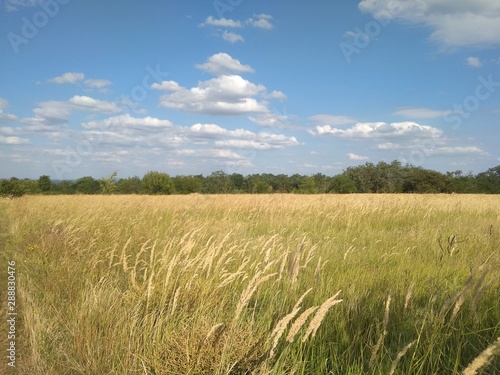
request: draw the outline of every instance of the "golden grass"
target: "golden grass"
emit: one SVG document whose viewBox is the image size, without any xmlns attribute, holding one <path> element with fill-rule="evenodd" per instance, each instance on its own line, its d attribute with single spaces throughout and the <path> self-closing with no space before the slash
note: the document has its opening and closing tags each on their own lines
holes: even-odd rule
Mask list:
<svg viewBox="0 0 500 375">
<path fill-rule="evenodd" d="M 500 365 L 495 356 L 498 340 L 478 357 L 480 351 L 500 335 L 498 291 L 500 287 L 500 237 L 500 200 L 494 196 L 428 195 L 271 195 L 211 196 L 28 196 L 14 200 L 0 200 L 0 211 L 8 221 L 8 239 L 1 259 L 14 259 L 19 266 L 18 295 L 20 309 L 18 374 L 45 373 L 284 374 L 295 373 L 446 373 L 449 368 L 458 373 L 472 363 L 496 370 Z M 459 238 L 450 245 L 454 251 L 444 248 L 442 239 Z"/>
</svg>

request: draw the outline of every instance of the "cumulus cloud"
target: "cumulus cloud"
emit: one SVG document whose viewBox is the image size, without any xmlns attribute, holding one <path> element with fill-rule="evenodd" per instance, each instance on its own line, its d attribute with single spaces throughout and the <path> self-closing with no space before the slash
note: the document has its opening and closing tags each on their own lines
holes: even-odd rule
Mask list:
<svg viewBox="0 0 500 375">
<path fill-rule="evenodd" d="M 84 80 L 85 76 L 83 73 L 72 72 L 68 72 L 58 76 L 50 79 L 46 82 L 57 84 L 74 84 L 80 82 Z"/>
<path fill-rule="evenodd" d="M 0 123 L 4 122 L 12 122 L 17 120 L 17 117 L 14 115 L 6 113 L 4 113 L 4 109 L 6 109 L 9 105 L 8 101 L 7 100 L 0 97 Z"/>
<path fill-rule="evenodd" d="M 33 109 L 34 117 L 28 118 L 24 118 L 20 121 L 26 125 L 28 130 L 34 132 L 51 132 L 54 137 L 60 137 L 64 135 L 57 131 L 63 128 L 68 121 L 69 117 L 73 111 L 90 112 L 106 114 L 110 114 L 117 113 L 121 111 L 115 103 L 111 102 L 98 100 L 87 96 L 74 96 L 67 101 L 47 101 L 39 103 L 37 108 Z"/>
<path fill-rule="evenodd" d="M 83 82 L 84 85 L 90 88 L 104 89 L 104 88 L 112 83 L 108 80 L 104 79 L 85 79 L 85 74 L 78 72 L 68 72 L 58 76 L 50 79 L 46 81 L 47 83 L 58 84 L 77 84 Z"/>
<path fill-rule="evenodd" d="M 233 58 L 226 53 L 218 53 L 209 57 L 205 63 L 196 65 L 197 69 L 203 70 L 216 76 L 225 75 L 233 73 L 245 73 L 247 72 L 252 73 L 255 71 L 251 66 L 242 64 L 239 60 Z"/>
<path fill-rule="evenodd" d="M 283 134 L 275 134 L 264 132 L 255 133 L 244 129 L 228 130 L 215 124 L 202 124 L 198 123 L 191 126 L 190 131 L 191 136 L 207 139 L 215 139 L 215 145 L 221 147 L 248 149 L 262 150 L 279 149 L 286 147 L 298 145 L 299 143 L 295 137 L 290 137 Z"/>
<path fill-rule="evenodd" d="M 31 143 L 28 139 L 22 138 L 15 136 L 9 136 L 5 137 L 0 135 L 0 144 L 12 145 L 29 144 Z"/>
<path fill-rule="evenodd" d="M 125 129 L 125 128 L 141 130 L 153 130 L 157 129 L 160 130 L 172 127 L 174 125 L 169 120 L 150 117 L 136 118 L 128 114 L 115 116 L 102 120 L 98 120 L 85 123 L 81 126 L 87 129 Z"/>
<path fill-rule="evenodd" d="M 316 126 L 316 131 L 318 135 L 329 135 L 341 138 L 360 139 L 415 139 L 422 139 L 437 138 L 442 136 L 443 132 L 436 128 L 426 125 L 421 125 L 414 122 L 397 122 L 393 123 L 377 122 L 372 123 L 358 123 L 352 127 L 347 129 L 341 129 L 333 127 L 329 125 L 320 126 Z"/>
<path fill-rule="evenodd" d="M 226 29 L 222 35 L 222 38 L 226 41 L 233 43 L 239 42 L 239 41 L 243 42 L 244 40 L 244 38 L 239 34 L 232 32 L 228 32 Z"/>
<path fill-rule="evenodd" d="M 271 21 L 274 18 L 270 15 L 266 14 L 261 14 L 260 15 L 256 15 L 252 18 L 250 18 L 245 22 L 248 24 L 254 27 L 264 29 L 268 29 L 268 30 L 273 28 Z"/>
<path fill-rule="evenodd" d="M 173 81 L 151 86 L 156 89 L 162 89 L 170 92 L 160 98 L 160 105 L 167 108 L 175 109 L 193 113 L 198 113 L 214 115 L 233 115 L 263 113 L 268 112 L 267 102 L 255 98 L 266 94 L 266 88 L 262 85 L 257 85 L 237 75 L 222 75 L 207 81 L 199 82 L 197 86 L 189 89 L 182 87 Z"/>
<path fill-rule="evenodd" d="M 230 19 L 222 18 L 217 19 L 212 16 L 208 16 L 206 19 L 200 26 L 215 26 L 219 27 L 236 28 L 240 28 L 244 25 L 239 21 Z"/>
<path fill-rule="evenodd" d="M 348 153 L 346 154 L 350 160 L 360 161 L 369 160 L 369 157 L 364 156 L 355 154 L 353 153 Z"/>
<path fill-rule="evenodd" d="M 240 28 L 246 27 L 246 26 L 260 29 L 269 30 L 273 28 L 271 21 L 274 18 L 270 15 L 266 14 L 259 14 L 247 19 L 244 21 L 222 18 L 217 19 L 212 16 L 207 17 L 204 22 L 200 24 L 200 27 L 211 26 L 211 27 L 235 29 Z M 222 34 L 218 33 L 224 40 L 230 42 L 230 43 L 243 42 L 244 40 L 243 36 L 237 33 L 232 32 L 225 29 Z"/>
<path fill-rule="evenodd" d="M 83 82 L 89 87 L 96 88 L 103 88 L 111 84 L 112 83 L 108 80 L 102 79 L 88 79 Z"/>
<path fill-rule="evenodd" d="M 482 64 L 479 58 L 477 57 L 468 57 L 466 60 L 468 66 L 476 68 L 478 68 L 482 66 Z"/>
<path fill-rule="evenodd" d="M 249 116 L 249 120 L 256 124 L 260 126 L 274 128 L 286 128 L 287 124 L 290 119 L 289 116 L 275 113 L 268 112 L 270 113 L 265 113 L 254 116 Z"/>
<path fill-rule="evenodd" d="M 500 44 L 500 3 L 496 0 L 467 1 L 447 0 L 421 0 L 417 1 L 395 0 L 362 0 L 358 6 L 361 11 L 371 13 L 376 19 L 385 20 L 395 20 L 428 26 L 432 31 L 430 38 L 446 47 L 481 46 L 496 45 Z"/>
<path fill-rule="evenodd" d="M 99 100 L 86 96 L 74 96 L 69 99 L 68 103 L 71 104 L 71 107 L 78 110 L 97 112 L 104 113 L 116 113 L 121 111 L 119 107 L 115 103 L 107 101 L 103 101 Z"/>
</svg>

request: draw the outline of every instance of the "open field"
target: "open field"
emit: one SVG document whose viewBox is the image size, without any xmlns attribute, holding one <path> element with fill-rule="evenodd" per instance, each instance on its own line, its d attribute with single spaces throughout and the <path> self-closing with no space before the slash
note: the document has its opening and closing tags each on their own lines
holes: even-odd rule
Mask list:
<svg viewBox="0 0 500 375">
<path fill-rule="evenodd" d="M 18 328 L 16 370 L 22 374 L 459 374 L 490 345 L 492 355 L 500 349 L 500 197 L 480 195 L 191 195 L 187 196 L 31 196 L 10 200 L 0 200 L 2 260 L 2 310 L 6 299 L 7 261 L 16 260 Z M 500 373 L 500 356 L 488 356 L 488 351 L 481 360 L 484 374 Z M 2 352 L 6 346 L 6 325 L 2 321 Z M 8 368 L 3 355 L 2 369 Z"/>
</svg>

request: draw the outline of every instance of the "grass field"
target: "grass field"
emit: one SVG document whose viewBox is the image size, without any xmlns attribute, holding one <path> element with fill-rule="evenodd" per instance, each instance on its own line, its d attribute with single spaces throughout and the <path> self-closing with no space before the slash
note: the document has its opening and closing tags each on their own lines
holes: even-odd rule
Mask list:
<svg viewBox="0 0 500 375">
<path fill-rule="evenodd" d="M 16 374 L 435 374 L 461 374 L 475 358 L 482 374 L 500 374 L 500 305 L 500 197 L 479 195 L 191 195 L 185 196 L 31 196 L 10 200 L 0 200 L 2 260 L 2 310 L 6 299 L 7 261 L 16 260 L 18 321 Z M 6 353 L 6 322 L 2 319 L 2 352 Z M 477 373 L 471 366 L 464 373 Z"/>
</svg>

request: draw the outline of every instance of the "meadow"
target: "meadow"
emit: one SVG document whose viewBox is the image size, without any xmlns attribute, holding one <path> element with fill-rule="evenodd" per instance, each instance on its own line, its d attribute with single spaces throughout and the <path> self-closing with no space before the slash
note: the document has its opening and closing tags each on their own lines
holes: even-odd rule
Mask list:
<svg viewBox="0 0 500 375">
<path fill-rule="evenodd" d="M 182 196 L 87 196 L 31 196 L 0 200 L 2 316 L 5 316 L 7 262 L 15 259 L 17 276 L 18 331 L 17 374 L 472 374 L 500 374 L 500 295 L 500 197 L 492 195 L 383 195 L 190 195 Z M 2 318 L 2 353 L 6 344 L 6 322 Z"/>
</svg>

